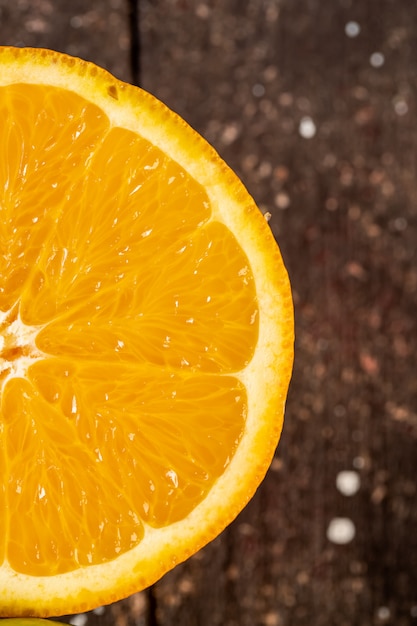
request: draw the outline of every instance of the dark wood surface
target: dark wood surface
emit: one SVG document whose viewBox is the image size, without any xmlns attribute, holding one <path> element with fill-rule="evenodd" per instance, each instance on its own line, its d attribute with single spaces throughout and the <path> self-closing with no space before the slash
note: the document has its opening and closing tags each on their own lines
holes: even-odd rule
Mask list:
<svg viewBox="0 0 417 626">
<path fill-rule="evenodd" d="M 0 0 L 0 43 L 50 47 L 86 58 L 106 67 L 119 78 L 140 83 L 184 117 L 210 141 L 239 174 L 263 210 L 272 213 L 271 225 L 280 243 L 293 285 L 297 327 L 296 359 L 282 440 L 267 478 L 243 513 L 218 539 L 150 589 L 88 615 L 66 618 L 78 626 L 360 626 L 417 624 L 417 383 L 416 370 L 417 230 L 416 127 L 417 3 L 411 0 L 139 0 L 39 0 Z M 329 530 L 337 517 L 352 520 L 355 535 L 347 544 L 335 543 Z M 345 496 L 336 481 L 345 470 L 361 481 L 356 494 Z"/>
</svg>

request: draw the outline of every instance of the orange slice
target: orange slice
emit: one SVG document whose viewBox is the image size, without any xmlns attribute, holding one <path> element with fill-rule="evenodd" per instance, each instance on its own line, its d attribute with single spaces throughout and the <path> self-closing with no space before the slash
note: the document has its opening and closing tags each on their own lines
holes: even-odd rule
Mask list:
<svg viewBox="0 0 417 626">
<path fill-rule="evenodd" d="M 293 358 L 293 314 L 289 281 L 277 246 L 266 221 L 241 183 L 215 152 L 193 129 L 148 93 L 121 82 L 95 65 L 47 50 L 0 48 L 0 327 L 0 470 L 0 615 L 45 616 L 84 611 L 119 599 L 148 586 L 215 537 L 243 508 L 265 475 L 279 438 Z"/>
</svg>

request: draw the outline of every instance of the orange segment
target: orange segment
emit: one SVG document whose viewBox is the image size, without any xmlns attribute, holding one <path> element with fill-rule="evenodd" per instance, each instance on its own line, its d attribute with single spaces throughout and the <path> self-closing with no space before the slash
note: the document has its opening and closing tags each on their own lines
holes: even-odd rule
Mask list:
<svg viewBox="0 0 417 626">
<path fill-rule="evenodd" d="M 278 249 L 267 224 L 240 182 L 202 138 L 149 94 L 117 81 L 103 70 L 79 60 L 43 50 L 0 48 L 0 230 L 0 532 L 0 614 L 49 616 L 85 610 L 119 599 L 150 584 L 217 535 L 241 511 L 265 474 L 278 441 L 292 365 L 293 322 L 289 281 Z"/>
<path fill-rule="evenodd" d="M 18 505 L 12 516 L 10 527 L 11 550 L 8 557 L 15 570 L 32 575 L 42 575 L 52 566 L 57 573 L 72 570 L 84 564 L 105 562 L 140 541 L 143 533 L 142 521 L 154 527 L 164 526 L 183 518 L 201 501 L 228 464 L 243 432 L 246 402 L 245 391 L 235 378 L 220 376 L 191 375 L 119 365 L 111 367 L 96 363 L 77 369 L 61 360 L 44 359 L 31 366 L 27 375 L 32 384 L 20 378 L 11 379 L 5 387 L 2 400 L 3 412 L 7 417 L 7 457 L 16 460 L 9 472 L 9 499 Z M 26 559 L 23 555 L 37 549 L 39 531 L 47 523 L 46 548 Z M 85 517 L 85 527 L 64 517 L 69 512 L 75 517 Z M 37 468 L 36 474 L 27 472 L 34 464 Z M 173 425 L 172 414 L 180 415 Z M 47 548 L 54 544 L 54 552 Z"/>
</svg>

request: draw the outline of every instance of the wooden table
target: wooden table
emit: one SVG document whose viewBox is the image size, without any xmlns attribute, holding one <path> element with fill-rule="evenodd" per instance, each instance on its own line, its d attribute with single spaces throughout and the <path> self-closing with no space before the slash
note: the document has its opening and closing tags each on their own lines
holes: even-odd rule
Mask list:
<svg viewBox="0 0 417 626">
<path fill-rule="evenodd" d="M 150 589 L 95 613 L 66 619 L 75 624 L 93 626 L 360 626 L 417 624 L 417 448 L 416 305 L 417 283 L 417 127 L 416 123 L 417 3 L 411 0 L 246 0 L 59 0 L 0 0 L 0 42 L 4 44 L 50 47 L 95 61 L 126 81 L 138 82 L 162 99 L 202 133 L 241 176 L 263 210 L 271 212 L 271 225 L 280 243 L 293 283 L 297 329 L 296 360 L 283 437 L 269 474 L 249 506 L 217 540 Z M 333 531 L 346 529 L 355 533 L 351 541 L 341 545 Z M 350 526 L 336 525 L 339 517 L 352 522 Z"/>
</svg>

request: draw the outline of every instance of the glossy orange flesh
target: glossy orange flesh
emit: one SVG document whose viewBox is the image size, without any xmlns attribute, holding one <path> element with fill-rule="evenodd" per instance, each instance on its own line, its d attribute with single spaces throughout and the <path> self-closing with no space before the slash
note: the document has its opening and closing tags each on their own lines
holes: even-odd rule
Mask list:
<svg viewBox="0 0 417 626">
<path fill-rule="evenodd" d="M 250 361 L 259 335 L 257 298 L 250 263 L 228 227 L 212 218 L 211 206 L 204 188 L 166 154 L 132 131 L 112 126 L 102 110 L 78 95 L 58 87 L 16 84 L 0 88 L 0 248 L 0 378 L 1 382 L 0 473 L 3 478 L 0 505 L 0 561 L 7 559 L 14 571 L 33 576 L 53 575 L 112 560 L 141 542 L 146 524 L 155 528 L 183 519 L 206 495 L 230 461 L 244 432 L 247 407 L 246 389 L 234 374 Z"/>
</svg>

